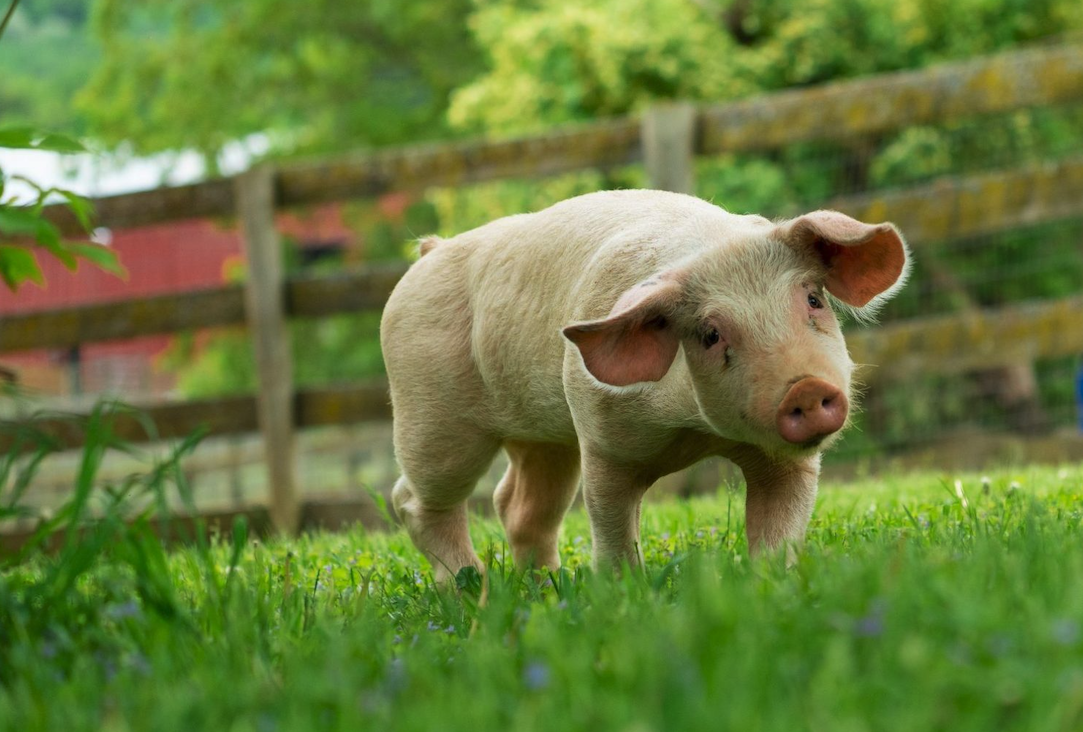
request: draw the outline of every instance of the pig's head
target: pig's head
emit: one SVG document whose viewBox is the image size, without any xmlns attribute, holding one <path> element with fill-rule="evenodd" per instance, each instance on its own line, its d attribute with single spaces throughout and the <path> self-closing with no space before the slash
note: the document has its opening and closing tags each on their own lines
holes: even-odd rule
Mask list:
<svg viewBox="0 0 1083 732">
<path fill-rule="evenodd" d="M 867 319 L 902 286 L 908 270 L 908 254 L 902 238 L 892 224 L 869 225 L 834 211 L 819 211 L 777 224 L 756 216 L 729 217 L 727 225 L 701 232 L 718 240 L 718 244 L 633 286 L 621 296 L 606 319 L 570 325 L 563 332 L 578 348 L 588 371 L 602 384 L 619 388 L 663 379 L 681 352 L 687 365 L 701 418 L 721 437 L 757 445 L 772 454 L 803 454 L 826 448 L 847 423 L 850 409 L 852 364 L 834 311 L 842 308 Z"/>
</svg>

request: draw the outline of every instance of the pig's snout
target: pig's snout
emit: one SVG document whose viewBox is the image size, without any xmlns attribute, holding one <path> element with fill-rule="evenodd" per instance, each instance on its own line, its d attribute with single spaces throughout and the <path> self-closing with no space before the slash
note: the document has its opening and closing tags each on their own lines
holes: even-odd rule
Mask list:
<svg viewBox="0 0 1083 732">
<path fill-rule="evenodd" d="M 805 377 L 793 385 L 783 399 L 777 411 L 776 423 L 779 434 L 788 442 L 796 444 L 816 443 L 842 428 L 846 421 L 848 413 L 848 399 L 841 390 L 820 378 Z"/>
</svg>

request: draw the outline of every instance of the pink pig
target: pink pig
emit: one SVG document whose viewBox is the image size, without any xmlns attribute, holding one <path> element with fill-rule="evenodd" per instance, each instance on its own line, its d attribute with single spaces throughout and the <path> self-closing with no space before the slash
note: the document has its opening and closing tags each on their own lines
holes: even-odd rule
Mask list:
<svg viewBox="0 0 1083 732">
<path fill-rule="evenodd" d="M 741 467 L 747 482 L 746 532 L 752 553 L 801 542 L 814 505 L 821 455 L 848 421 L 852 366 L 833 307 L 867 318 L 904 284 L 909 259 L 905 243 L 892 224 L 867 225 L 835 211 L 818 211 L 777 223 L 756 215 L 736 215 L 694 197 L 658 191 L 614 191 L 579 196 L 536 213 L 506 217 L 446 240 L 430 237 L 421 244 L 422 256 L 392 292 L 382 319 L 382 346 L 391 388 L 396 453 L 403 474 L 394 487 L 393 504 L 417 547 L 431 560 L 439 582 L 479 562 L 468 533 L 466 500 L 502 446 L 511 462 L 493 497 L 517 565 L 559 567 L 558 530 L 581 480 L 590 521 L 595 565 L 639 563 L 639 518 L 642 496 L 657 479 L 709 456 L 724 456 Z"/>
</svg>

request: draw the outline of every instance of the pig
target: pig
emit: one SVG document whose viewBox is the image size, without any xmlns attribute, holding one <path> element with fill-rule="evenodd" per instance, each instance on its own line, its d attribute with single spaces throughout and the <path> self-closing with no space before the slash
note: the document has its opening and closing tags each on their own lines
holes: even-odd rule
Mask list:
<svg viewBox="0 0 1083 732">
<path fill-rule="evenodd" d="M 849 421 L 853 370 L 835 311 L 867 319 L 905 283 L 910 257 L 902 236 L 891 223 L 868 224 L 828 209 L 777 222 L 755 215 L 737 215 L 692 196 L 646 189 L 587 193 L 534 213 L 509 216 L 447 239 L 427 237 L 418 258 L 392 292 L 382 316 L 381 341 L 390 387 L 395 451 L 402 474 L 392 490 L 392 503 L 416 547 L 431 561 L 437 582 L 445 582 L 466 566 L 482 568 L 468 532 L 467 499 L 501 447 L 510 463 L 492 498 L 519 567 L 559 567 L 558 533 L 580 483 L 590 523 L 594 566 L 640 565 L 640 502 L 655 480 L 713 455 L 728 458 L 742 470 L 747 487 L 745 532 L 752 555 L 801 543 L 815 503 L 821 455 Z"/>
</svg>

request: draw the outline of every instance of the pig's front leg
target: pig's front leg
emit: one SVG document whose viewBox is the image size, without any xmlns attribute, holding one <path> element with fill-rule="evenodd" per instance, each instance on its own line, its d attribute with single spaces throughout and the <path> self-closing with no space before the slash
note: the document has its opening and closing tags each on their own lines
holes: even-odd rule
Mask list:
<svg viewBox="0 0 1083 732">
<path fill-rule="evenodd" d="M 614 463 L 585 449 L 582 457 L 583 495 L 590 523 L 593 549 L 593 563 L 596 569 L 607 567 L 618 567 L 625 561 L 633 567 L 641 564 L 642 554 L 639 543 L 640 505 L 650 483 L 638 471 Z"/>
<path fill-rule="evenodd" d="M 775 550 L 785 546 L 789 564 L 796 559 L 795 549 L 803 540 L 815 504 L 821 456 L 817 455 L 802 459 L 778 459 L 769 457 L 757 449 L 752 448 L 735 459 L 744 474 L 747 486 L 746 507 L 746 531 L 751 556 L 756 556 L 766 550 Z"/>
</svg>

